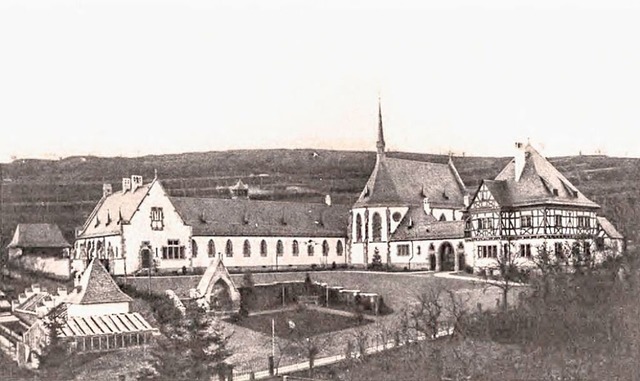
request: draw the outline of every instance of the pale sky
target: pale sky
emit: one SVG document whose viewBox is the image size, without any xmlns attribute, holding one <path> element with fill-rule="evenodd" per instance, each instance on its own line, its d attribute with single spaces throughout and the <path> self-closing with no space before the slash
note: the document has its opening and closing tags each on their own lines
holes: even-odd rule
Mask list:
<svg viewBox="0 0 640 381">
<path fill-rule="evenodd" d="M 123 156 L 198 151 L 263 148 L 310 148 L 375 150 L 378 94 L 382 100 L 387 149 L 414 152 L 510 156 L 514 142 L 530 140 L 546 156 L 601 152 L 613 156 L 640 156 L 637 129 L 640 124 L 640 3 L 636 1 L 353 1 L 339 0 L 243 1 L 135 0 L 109 1 L 1 0 L 0 13 L 0 161 L 21 158 L 54 158 L 75 155 Z"/>
</svg>

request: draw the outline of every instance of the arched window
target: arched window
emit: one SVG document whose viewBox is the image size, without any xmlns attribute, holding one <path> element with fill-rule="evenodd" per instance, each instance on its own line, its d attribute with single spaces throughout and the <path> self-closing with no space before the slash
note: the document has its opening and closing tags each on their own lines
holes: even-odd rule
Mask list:
<svg viewBox="0 0 640 381">
<path fill-rule="evenodd" d="M 214 241 L 210 239 L 208 242 L 208 257 L 213 258 L 211 257 L 215 257 L 215 245 Z"/>
<path fill-rule="evenodd" d="M 329 252 L 329 245 L 327 241 L 325 240 L 324 239 L 322 246 L 322 250 L 323 256 L 328 256 Z"/>
<path fill-rule="evenodd" d="M 250 257 L 251 253 L 251 246 L 249 240 L 245 240 L 244 242 L 243 249 L 243 255 L 246 257 Z"/>
<path fill-rule="evenodd" d="M 356 219 L 356 242 L 358 242 L 362 241 L 362 218 L 360 214 L 357 214 Z"/>
<path fill-rule="evenodd" d="M 233 244 L 231 240 L 227 240 L 226 245 L 225 252 L 227 257 L 233 257 Z"/>
<path fill-rule="evenodd" d="M 338 241 L 336 247 L 336 251 L 338 256 L 342 256 L 343 254 L 343 246 L 342 241 Z"/>
<path fill-rule="evenodd" d="M 299 254 L 299 245 L 297 240 L 294 240 L 292 244 L 292 255 L 294 256 L 298 256 Z"/>
<path fill-rule="evenodd" d="M 262 240 L 261 242 L 260 249 L 260 253 L 263 257 L 267 256 L 267 244 L 265 240 Z"/>
<path fill-rule="evenodd" d="M 313 256 L 314 254 L 314 245 L 310 243 L 310 244 L 307 245 L 307 248 L 308 256 Z"/>
<path fill-rule="evenodd" d="M 283 254 L 284 249 L 283 246 L 283 242 L 280 240 L 277 241 L 276 250 L 277 256 L 282 256 Z"/>
<path fill-rule="evenodd" d="M 376 213 L 373 214 L 372 221 L 372 237 L 373 241 L 381 241 L 382 237 L 382 222 L 380 214 L 376 212 Z"/>
<path fill-rule="evenodd" d="M 444 213 L 442 213 L 439 219 L 439 221 L 446 221 L 446 217 Z"/>
<path fill-rule="evenodd" d="M 198 246 L 195 240 L 192 239 L 191 243 L 192 245 L 192 257 L 197 257 L 198 251 Z"/>
</svg>

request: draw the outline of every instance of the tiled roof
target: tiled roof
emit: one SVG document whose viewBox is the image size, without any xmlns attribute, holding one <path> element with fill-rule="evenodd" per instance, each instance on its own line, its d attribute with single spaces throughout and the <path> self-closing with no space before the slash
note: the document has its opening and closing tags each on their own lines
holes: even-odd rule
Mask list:
<svg viewBox="0 0 640 381">
<path fill-rule="evenodd" d="M 464 221 L 438 221 L 435 217 L 428 215 L 420 208 L 414 207 L 409 210 L 390 239 L 392 241 L 424 240 L 435 239 L 448 239 L 463 238 L 465 225 Z"/>
<path fill-rule="evenodd" d="M 452 162 L 445 164 L 400 159 L 382 156 L 373 171 L 364 189 L 354 207 L 371 206 L 412 205 L 421 205 L 424 198 L 428 198 L 432 206 L 437 207 L 462 208 L 464 195 L 466 191 L 463 183 Z"/>
<path fill-rule="evenodd" d="M 148 193 L 150 188 L 155 183 L 155 179 L 153 182 L 143 185 L 132 191 L 130 190 L 125 192 L 119 191 L 112 194 L 101 199 L 87 220 L 78 238 L 118 234 L 121 232 L 121 224 L 129 222 L 133 216 L 141 202 Z"/>
<path fill-rule="evenodd" d="M 92 259 L 87 267 L 81 277 L 79 289 L 76 289 L 69 295 L 68 302 L 74 304 L 97 304 L 108 303 L 131 302 L 132 300 L 129 296 L 122 292 L 113 279 L 108 273 L 99 260 Z"/>
<path fill-rule="evenodd" d="M 12 240 L 7 247 L 14 248 L 66 248 L 71 246 L 63 236 L 58 226 L 54 224 L 39 223 L 37 224 L 18 224 Z"/>
<path fill-rule="evenodd" d="M 220 199 L 204 198 L 172 197 L 171 200 L 177 211 L 186 224 L 192 226 L 193 236 L 293 236 L 326 237 L 346 237 L 350 207 L 343 205 L 329 205 L 318 203 L 280 202 L 272 201 L 261 201 L 241 199 Z"/>
<path fill-rule="evenodd" d="M 613 224 L 604 217 L 600 216 L 596 217 L 598 223 L 604 232 L 609 238 L 616 239 L 624 239 L 623 235 L 617 231 Z"/>
<path fill-rule="evenodd" d="M 527 144 L 525 148 L 525 164 L 520 179 L 515 181 L 515 159 L 508 163 L 493 181 L 484 181 L 498 203 L 504 207 L 510 207 L 543 204 L 550 204 L 576 206 L 592 208 L 599 208 L 599 205 L 590 200 L 578 190 L 545 158 L 536 151 L 531 145 Z"/>
</svg>

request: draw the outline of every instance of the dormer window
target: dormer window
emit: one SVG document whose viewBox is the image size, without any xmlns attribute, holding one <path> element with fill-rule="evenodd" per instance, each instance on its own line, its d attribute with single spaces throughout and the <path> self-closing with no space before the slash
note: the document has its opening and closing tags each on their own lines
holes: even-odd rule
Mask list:
<svg viewBox="0 0 640 381">
<path fill-rule="evenodd" d="M 164 226 L 164 221 L 163 208 L 161 207 L 152 207 L 150 216 L 151 222 L 151 229 L 154 230 L 163 230 Z"/>
</svg>

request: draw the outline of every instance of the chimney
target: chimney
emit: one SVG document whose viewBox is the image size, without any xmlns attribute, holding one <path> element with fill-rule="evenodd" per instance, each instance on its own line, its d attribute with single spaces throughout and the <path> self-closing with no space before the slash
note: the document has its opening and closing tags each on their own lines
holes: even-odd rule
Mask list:
<svg viewBox="0 0 640 381">
<path fill-rule="evenodd" d="M 104 183 L 106 184 L 103 184 L 103 197 L 107 197 L 112 194 L 112 185 L 108 183 Z"/>
<path fill-rule="evenodd" d="M 130 190 L 131 190 L 131 179 L 129 178 L 123 178 L 122 181 L 122 192 L 125 193 Z"/>
<path fill-rule="evenodd" d="M 131 192 L 134 192 L 143 185 L 143 180 L 142 176 L 136 175 L 132 175 L 131 178 Z"/>
<path fill-rule="evenodd" d="M 332 204 L 332 200 L 330 195 L 328 193 L 325 197 L 325 203 L 327 206 L 331 206 Z"/>
<path fill-rule="evenodd" d="M 515 166 L 515 181 L 518 182 L 522 174 L 525 164 L 525 145 L 520 142 L 515 142 L 515 152 L 514 157 L 515 163 L 514 168 Z"/>
<path fill-rule="evenodd" d="M 431 215 L 432 213 L 432 211 L 428 197 L 424 197 L 426 198 L 423 198 L 423 207 L 424 211 L 427 215 Z"/>
</svg>

